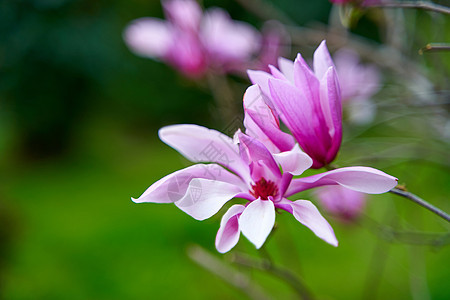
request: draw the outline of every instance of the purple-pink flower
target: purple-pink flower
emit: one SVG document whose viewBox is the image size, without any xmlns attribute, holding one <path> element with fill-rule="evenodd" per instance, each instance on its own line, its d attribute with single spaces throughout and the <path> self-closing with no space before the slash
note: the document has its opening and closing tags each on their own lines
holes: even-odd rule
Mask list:
<svg viewBox="0 0 450 300">
<path fill-rule="evenodd" d="M 333 215 L 337 217 L 343 221 L 351 221 L 360 216 L 364 209 L 366 204 L 366 194 L 356 191 L 340 186 L 328 186 L 319 188 L 314 192 L 324 210 Z"/>
<path fill-rule="evenodd" d="M 202 76 L 211 68 L 222 72 L 237 69 L 243 69 L 254 53 L 258 51 L 260 46 L 260 35 L 254 28 L 245 23 L 232 20 L 226 11 L 216 8 L 210 9 L 203 13 L 197 2 L 193 0 L 166 0 L 162 2 L 167 21 L 148 17 L 135 20 L 128 25 L 124 32 L 124 39 L 132 51 L 141 56 L 159 59 L 169 64 L 187 76 L 193 78 Z"/>
<path fill-rule="evenodd" d="M 279 64 L 280 69 L 270 66 L 271 73 L 249 70 L 248 75 L 253 84 L 258 84 L 268 100 L 269 105 L 276 113 L 291 132 L 303 151 L 307 153 L 313 160 L 313 168 L 319 168 L 327 165 L 335 159 L 341 144 L 342 136 L 342 113 L 341 94 L 335 67 L 324 40 L 314 53 L 313 72 L 299 53 L 294 62 L 280 57 Z M 279 149 L 283 151 L 289 149 Z"/>
<path fill-rule="evenodd" d="M 258 135 L 248 128 L 245 133 L 238 131 L 233 139 L 217 131 L 194 125 L 174 125 L 162 128 L 159 132 L 160 139 L 178 151 L 188 159 L 199 164 L 172 173 L 153 184 L 138 198 L 133 202 L 173 203 L 179 208 L 196 219 L 203 220 L 215 215 L 227 202 L 234 198 L 246 199 L 246 203 L 232 205 L 223 216 L 216 238 L 216 247 L 219 252 L 227 252 L 237 244 L 241 233 L 258 248 L 261 247 L 274 226 L 276 208 L 289 212 L 301 223 L 309 228 L 320 238 L 336 247 L 338 243 L 332 228 L 312 203 L 306 200 L 291 201 L 287 198 L 302 191 L 321 186 L 337 185 L 357 191 L 368 193 L 385 193 L 396 185 L 397 179 L 378 170 L 367 167 L 350 167 L 338 169 L 307 177 L 293 178 L 301 174 L 313 164 L 313 160 L 294 143 L 291 149 L 285 151 L 271 152 L 263 142 L 254 136 Z M 254 85 L 245 95 L 256 94 L 258 87 Z M 271 141 L 268 145 L 284 144 Z M 263 101 L 257 100 L 259 104 L 264 105 Z"/>
<path fill-rule="evenodd" d="M 359 55 L 353 50 L 344 48 L 336 52 L 333 56 L 337 72 L 342 93 L 341 94 L 343 103 L 348 109 L 350 121 L 357 123 L 368 123 L 374 119 L 376 108 L 370 99 L 373 95 L 379 91 L 380 87 L 380 74 L 378 69 L 373 65 L 365 65 L 361 63 Z"/>
</svg>

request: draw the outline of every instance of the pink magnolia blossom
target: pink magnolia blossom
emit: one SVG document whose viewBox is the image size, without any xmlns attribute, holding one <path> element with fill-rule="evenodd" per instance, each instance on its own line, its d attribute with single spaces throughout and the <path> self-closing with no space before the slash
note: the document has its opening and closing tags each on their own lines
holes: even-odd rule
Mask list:
<svg viewBox="0 0 450 300">
<path fill-rule="evenodd" d="M 309 156 L 300 150 L 296 143 L 290 150 L 273 153 L 258 139 L 238 131 L 234 140 L 217 131 L 194 125 L 174 125 L 160 129 L 159 134 L 162 141 L 175 149 L 191 161 L 199 163 L 168 175 L 150 186 L 139 198 L 132 200 L 137 203 L 149 202 L 156 203 L 173 203 L 179 208 L 197 220 L 204 220 L 214 215 L 229 201 L 234 198 L 241 198 L 248 201 L 244 205 L 238 204 L 231 206 L 223 216 L 216 238 L 216 248 L 221 254 L 230 250 L 237 244 L 241 233 L 258 248 L 261 247 L 274 226 L 276 208 L 289 212 L 301 223 L 313 231 L 317 236 L 333 246 L 338 244 L 332 228 L 310 201 L 304 200 L 291 201 L 286 198 L 309 188 L 332 185 L 339 185 L 354 190 L 367 193 L 385 193 L 396 185 L 397 179 L 378 170 L 367 167 L 350 167 L 338 169 L 307 177 L 293 179 L 293 175 L 300 175 L 314 163 Z"/>
<path fill-rule="evenodd" d="M 348 109 L 350 122 L 359 123 L 367 123 L 373 120 L 375 115 L 376 107 L 370 99 L 373 95 L 379 91 L 380 87 L 380 74 L 377 68 L 373 65 L 363 65 L 360 61 L 359 55 L 351 49 L 341 49 L 333 55 L 337 73 L 339 77 L 339 81 L 342 93 L 341 94 L 343 103 Z"/>
<path fill-rule="evenodd" d="M 342 115 L 341 92 L 334 64 L 328 51 L 324 40 L 314 53 L 314 73 L 299 53 L 294 62 L 283 58 L 279 59 L 279 69 L 270 66 L 271 73 L 249 70 L 248 75 L 253 84 L 258 84 L 264 94 L 268 99 L 270 106 L 291 132 L 300 146 L 313 160 L 313 168 L 319 168 L 332 162 L 335 158 L 341 145 L 342 135 Z"/>
<path fill-rule="evenodd" d="M 243 22 L 233 21 L 225 11 L 217 8 L 210 9 L 203 13 L 197 2 L 193 0 L 166 0 L 162 2 L 167 21 L 148 17 L 135 20 L 128 25 L 124 32 L 124 39 L 132 51 L 141 56 L 159 59 L 169 64 L 187 76 L 195 78 L 204 75 L 208 68 L 214 68 L 224 71 L 243 66 L 260 47 L 260 35 L 254 28 Z"/>
<path fill-rule="evenodd" d="M 358 217 L 361 214 L 365 207 L 366 201 L 366 194 L 356 191 L 340 186 L 328 186 L 326 187 L 322 187 L 316 190 L 315 194 L 316 194 L 322 207 L 328 212 L 344 221 L 351 221 Z"/>
</svg>

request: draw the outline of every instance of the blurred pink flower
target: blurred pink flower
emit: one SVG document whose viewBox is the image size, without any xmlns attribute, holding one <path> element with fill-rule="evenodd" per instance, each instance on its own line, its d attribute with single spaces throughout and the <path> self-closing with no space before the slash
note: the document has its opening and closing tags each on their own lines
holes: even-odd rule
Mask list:
<svg viewBox="0 0 450 300">
<path fill-rule="evenodd" d="M 358 217 L 361 214 L 365 207 L 366 201 L 366 194 L 356 191 L 340 186 L 328 186 L 319 188 L 315 193 L 318 198 L 321 205 L 326 211 L 336 216 L 344 221 L 351 221 Z"/>
<path fill-rule="evenodd" d="M 154 18 L 142 18 L 135 20 L 128 25 L 124 32 L 124 39 L 132 51 L 141 56 L 159 59 L 169 64 L 187 76 L 195 78 L 203 75 L 210 67 L 224 71 L 243 66 L 260 47 L 260 35 L 254 28 L 243 22 L 233 21 L 225 11 L 217 8 L 210 9 L 203 13 L 197 2 L 193 0 L 166 0 L 162 2 L 167 21 Z"/>
<path fill-rule="evenodd" d="M 279 59 L 279 71 L 276 67 L 270 66 L 271 73 L 249 70 L 248 75 L 253 84 L 258 84 L 270 103 L 270 107 L 274 110 L 291 132 L 301 147 L 313 160 L 313 168 L 320 168 L 334 160 L 339 150 L 342 138 L 342 114 L 341 93 L 335 67 L 324 40 L 314 53 L 314 73 L 299 53 L 294 62 L 283 58 Z"/>
<path fill-rule="evenodd" d="M 289 35 L 286 30 L 282 24 L 276 21 L 271 20 L 265 23 L 262 29 L 262 39 L 261 48 L 259 53 L 252 68 L 255 69 L 270 72 L 269 65 L 278 66 L 278 58 L 282 56 L 286 55 L 290 53 L 290 39 Z"/>
<path fill-rule="evenodd" d="M 162 128 L 159 132 L 160 139 L 178 151 L 188 159 L 194 162 L 212 162 L 208 164 L 197 164 L 170 174 L 150 186 L 135 202 L 172 203 L 197 220 L 204 220 L 214 215 L 229 201 L 234 198 L 241 198 L 249 201 L 244 205 L 237 204 L 230 207 L 223 217 L 216 239 L 216 248 L 223 253 L 229 251 L 237 244 L 241 231 L 258 249 L 262 246 L 273 227 L 275 220 L 275 208 L 281 209 L 293 214 L 298 221 L 309 228 L 320 238 L 334 246 L 338 244 L 332 228 L 310 201 L 304 200 L 291 201 L 286 198 L 302 191 L 317 187 L 331 185 L 339 185 L 358 191 L 368 193 L 385 193 L 396 185 L 397 179 L 378 170 L 366 167 L 351 167 L 338 169 L 307 177 L 293 179 L 293 175 L 300 175 L 313 164 L 311 158 L 301 150 L 297 144 L 293 145 L 292 149 L 272 154 L 263 143 L 256 138 L 238 131 L 234 140 L 217 131 L 194 125 L 175 125 Z M 254 85 L 246 95 L 254 93 L 260 89 Z"/>
<path fill-rule="evenodd" d="M 375 105 L 369 99 L 380 90 L 380 74 L 378 69 L 373 65 L 363 65 L 360 61 L 359 55 L 351 49 L 341 49 L 333 55 L 333 58 L 335 63 L 341 89 L 342 102 L 348 107 L 349 115 L 350 120 L 356 123 L 366 123 L 372 121 L 374 117 L 376 109 Z"/>
</svg>

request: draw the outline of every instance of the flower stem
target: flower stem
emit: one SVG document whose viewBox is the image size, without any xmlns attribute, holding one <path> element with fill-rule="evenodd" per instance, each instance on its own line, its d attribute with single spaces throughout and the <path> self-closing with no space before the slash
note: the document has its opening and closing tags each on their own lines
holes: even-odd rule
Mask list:
<svg viewBox="0 0 450 300">
<path fill-rule="evenodd" d="M 444 219 L 449 222 L 450 222 L 450 215 L 446 213 L 440 209 L 434 206 L 421 198 L 414 194 L 398 188 L 393 188 L 390 192 L 397 195 L 407 198 L 427 209 Z"/>
<path fill-rule="evenodd" d="M 368 4 L 364 6 L 367 7 L 371 7 L 392 8 L 413 8 L 426 10 L 445 14 L 450 14 L 450 8 L 448 7 L 431 2 L 425 1 L 403 1 L 405 2 L 400 2 L 382 3 L 384 2 L 373 4 Z"/>
</svg>

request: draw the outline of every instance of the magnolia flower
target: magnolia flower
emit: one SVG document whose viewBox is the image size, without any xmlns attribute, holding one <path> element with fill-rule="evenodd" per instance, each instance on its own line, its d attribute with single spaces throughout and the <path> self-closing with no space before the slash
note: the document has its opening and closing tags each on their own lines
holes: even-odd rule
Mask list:
<svg viewBox="0 0 450 300">
<path fill-rule="evenodd" d="M 344 221 L 349 221 L 353 220 L 359 216 L 365 208 L 366 200 L 366 194 L 356 191 L 340 186 L 328 186 L 326 187 L 322 187 L 316 190 L 315 193 L 322 207 L 328 212 L 338 217 Z"/>
<path fill-rule="evenodd" d="M 167 21 L 154 18 L 142 18 L 135 20 L 128 25 L 124 32 L 124 39 L 132 51 L 141 56 L 159 59 L 171 65 L 187 76 L 195 78 L 201 76 L 210 68 L 215 68 L 225 71 L 241 66 L 259 49 L 259 33 L 251 26 L 243 22 L 233 21 L 226 11 L 216 8 L 210 9 L 204 13 L 196 1 L 192 0 L 166 0 L 162 2 Z"/>
<path fill-rule="evenodd" d="M 158 203 L 173 203 L 179 208 L 197 220 L 204 220 L 214 215 L 229 201 L 234 198 L 246 199 L 246 204 L 236 204 L 230 207 L 222 218 L 220 227 L 216 237 L 216 249 L 222 253 L 227 252 L 237 244 L 241 233 L 258 248 L 261 247 L 274 226 L 276 209 L 284 210 L 292 214 L 301 223 L 313 231 L 317 236 L 333 246 L 338 244 L 332 228 L 310 201 L 304 200 L 291 201 L 286 198 L 309 188 L 331 185 L 340 185 L 353 190 L 368 193 L 385 193 L 396 185 L 396 178 L 370 167 L 351 167 L 338 169 L 307 177 L 293 179 L 293 175 L 300 175 L 313 164 L 311 158 L 301 150 L 296 143 L 290 150 L 272 154 L 263 143 L 256 138 L 238 131 L 234 140 L 217 131 L 194 125 L 174 125 L 162 128 L 159 132 L 160 139 L 178 151 L 188 159 L 194 162 L 212 162 L 208 164 L 197 164 L 170 174 L 153 184 L 138 198 L 132 200 L 137 203 L 147 202 Z"/>
<path fill-rule="evenodd" d="M 283 122 L 291 132 L 300 146 L 313 160 L 313 168 L 319 168 L 332 162 L 335 158 L 341 145 L 342 135 L 342 115 L 341 94 L 335 67 L 324 40 L 314 53 L 314 73 L 299 53 L 294 62 L 283 58 L 279 59 L 279 71 L 276 67 L 270 66 L 271 73 L 249 70 L 248 75 L 253 84 L 258 84 L 269 101 L 271 107 L 279 116 Z"/>
<path fill-rule="evenodd" d="M 369 99 L 380 89 L 380 75 L 378 69 L 373 65 L 365 65 L 361 64 L 359 55 L 355 52 L 349 49 L 341 49 L 333 55 L 336 68 L 342 93 L 341 94 L 344 107 L 348 107 L 349 117 L 350 121 L 356 123 L 367 123 L 373 120 L 375 115 L 376 107 Z"/>
</svg>

